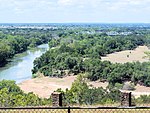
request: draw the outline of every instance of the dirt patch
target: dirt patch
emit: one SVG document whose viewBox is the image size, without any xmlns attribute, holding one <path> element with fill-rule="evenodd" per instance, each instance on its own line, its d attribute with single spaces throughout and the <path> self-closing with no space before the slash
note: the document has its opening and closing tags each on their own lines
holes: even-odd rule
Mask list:
<svg viewBox="0 0 150 113">
<path fill-rule="evenodd" d="M 150 61 L 146 58 L 142 58 L 146 55 L 145 54 L 144 52 L 149 51 L 150 53 L 150 48 L 149 50 L 147 46 L 140 46 L 138 47 L 134 50 L 127 50 L 119 52 L 114 52 L 116 53 L 109 54 L 105 57 L 102 57 L 102 61 L 107 60 L 107 61 L 111 61 L 113 63 L 120 63 L 133 62 L 137 61 L 141 62 L 145 62 Z"/>
<path fill-rule="evenodd" d="M 27 93 L 29 92 L 33 92 L 33 93 L 38 95 L 39 97 L 48 98 L 49 98 L 49 97 L 53 91 L 58 90 L 56 89 L 61 88 L 63 90 L 67 89 L 65 88 L 70 88 L 72 83 L 75 79 L 77 77 L 73 76 L 70 76 L 62 78 L 58 78 L 42 77 L 33 79 L 27 80 L 17 85 L 23 90 L 23 91 Z"/>
<path fill-rule="evenodd" d="M 135 89 L 137 90 L 131 91 L 126 90 L 122 90 L 120 91 L 127 92 L 132 92 L 132 95 L 134 95 L 136 99 L 137 98 L 141 96 L 139 95 L 150 95 L 150 87 L 142 86 L 138 84 L 135 86 Z"/>
<path fill-rule="evenodd" d="M 58 89 L 58 88 L 62 88 L 60 89 L 65 90 L 66 88 L 70 89 L 72 84 L 73 83 L 77 76 L 67 76 L 69 77 L 60 78 L 56 78 L 44 77 L 38 78 L 27 80 L 17 85 L 23 90 L 23 91 L 27 93 L 29 92 L 33 92 L 33 93 L 38 95 L 40 97 L 45 98 L 49 98 L 52 92 Z M 121 91 L 128 92 L 132 92 L 132 93 L 136 98 L 140 96 L 141 95 L 150 95 L 150 87 L 148 87 L 142 86 L 138 84 L 139 85 L 135 86 L 136 90 L 132 91 L 123 90 Z M 95 82 L 88 81 L 88 84 L 93 86 L 94 87 L 103 87 L 105 90 L 108 85 L 108 82 L 104 82 L 94 81 Z"/>
<path fill-rule="evenodd" d="M 66 76 L 68 77 L 61 78 L 57 78 L 43 77 L 27 80 L 17 85 L 23 90 L 23 91 L 27 93 L 29 92 L 33 92 L 33 93 L 38 95 L 40 97 L 45 98 L 49 98 L 49 97 L 53 91 L 57 90 L 58 88 L 62 88 L 60 89 L 65 90 L 66 88 L 70 89 L 72 84 L 76 78 L 78 76 Z M 101 87 L 106 88 L 108 84 L 106 81 L 105 83 L 96 81 L 97 82 L 88 82 L 88 84 L 90 84 L 95 87 Z"/>
</svg>

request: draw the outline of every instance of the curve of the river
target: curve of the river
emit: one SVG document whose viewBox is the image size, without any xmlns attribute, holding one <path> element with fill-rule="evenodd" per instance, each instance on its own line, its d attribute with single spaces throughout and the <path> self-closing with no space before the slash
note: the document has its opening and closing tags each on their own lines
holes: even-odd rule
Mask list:
<svg viewBox="0 0 150 113">
<path fill-rule="evenodd" d="M 19 83 L 25 80 L 32 78 L 32 73 L 31 71 L 33 67 L 33 62 L 35 59 L 35 58 L 39 57 L 48 50 L 48 44 L 43 44 L 41 45 L 36 48 L 32 50 L 27 50 L 26 52 L 19 54 L 16 55 L 12 60 L 12 62 L 8 63 L 5 67 L 1 67 L 0 70 L 0 80 L 6 79 L 7 80 L 15 80 L 17 84 L 18 83 Z"/>
</svg>

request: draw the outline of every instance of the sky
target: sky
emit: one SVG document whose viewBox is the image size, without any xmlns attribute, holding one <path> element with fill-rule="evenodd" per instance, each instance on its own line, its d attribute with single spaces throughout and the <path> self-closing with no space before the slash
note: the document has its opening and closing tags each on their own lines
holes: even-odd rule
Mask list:
<svg viewBox="0 0 150 113">
<path fill-rule="evenodd" d="M 150 23 L 150 0 L 0 0 L 0 23 Z"/>
</svg>

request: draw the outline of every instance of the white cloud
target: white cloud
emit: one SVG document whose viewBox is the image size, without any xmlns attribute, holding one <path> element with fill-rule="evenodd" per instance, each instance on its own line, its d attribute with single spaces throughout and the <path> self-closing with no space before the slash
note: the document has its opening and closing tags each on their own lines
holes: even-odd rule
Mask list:
<svg viewBox="0 0 150 113">
<path fill-rule="evenodd" d="M 0 0 L 0 12 L 4 10 L 7 10 L 12 9 L 10 10 L 15 12 L 13 13 L 22 13 L 26 11 L 30 11 L 28 10 L 32 11 L 33 10 L 46 9 L 44 8 L 48 9 L 52 8 L 54 5 L 54 3 L 49 0 Z"/>
<path fill-rule="evenodd" d="M 129 3 L 130 4 L 135 5 L 139 5 L 146 4 L 150 2 L 150 0 L 124 0 L 124 1 Z"/>
<path fill-rule="evenodd" d="M 144 9 L 144 11 L 148 11 L 148 10 L 150 6 L 147 4 L 150 4 L 150 0 L 57 0 L 57 2 L 58 6 L 62 8 L 67 9 L 67 7 L 73 8 L 74 10 L 78 10 L 80 9 L 85 10 L 89 9 L 87 10 L 93 10 L 97 12 L 97 11 L 102 10 L 105 12 L 106 11 L 108 11 L 113 12 L 111 11 L 121 12 L 121 10 L 124 14 L 125 11 L 136 12 L 142 12 Z"/>
<path fill-rule="evenodd" d="M 75 17 L 80 19 L 81 18 L 90 18 L 94 17 L 96 18 L 101 17 L 98 15 L 103 15 L 102 18 L 105 16 L 107 17 L 111 17 L 108 15 L 113 15 L 117 14 L 118 16 L 123 14 L 127 15 L 130 13 L 131 16 L 134 12 L 138 15 L 142 15 L 144 11 L 147 15 L 149 15 L 148 13 L 150 10 L 150 0 L 0 0 L 0 14 L 3 15 L 8 15 L 5 17 L 7 17 L 12 14 L 15 15 L 15 14 L 19 16 L 20 17 L 26 16 L 27 17 L 31 16 L 35 17 L 35 15 L 38 19 L 38 15 L 43 15 L 39 17 L 41 18 L 45 16 L 46 17 L 50 17 L 50 19 L 52 14 L 56 19 L 59 17 L 64 16 L 64 20 L 70 16 L 70 18 L 74 16 Z M 89 16 L 90 15 L 91 15 L 93 16 Z"/>
<path fill-rule="evenodd" d="M 57 4 L 58 2 L 58 5 L 66 6 L 71 5 L 73 4 L 73 0 L 58 0 Z"/>
<path fill-rule="evenodd" d="M 143 8 L 141 7 L 147 8 L 149 7 L 150 1 L 150 0 L 0 0 L 0 9 L 6 9 L 11 7 L 11 9 L 17 12 L 18 11 L 24 11 L 34 9 L 34 10 L 39 8 L 43 9 L 48 10 L 51 8 L 57 9 L 59 7 L 63 7 L 65 10 L 66 6 L 69 6 L 75 9 L 80 8 L 84 9 L 85 8 L 94 9 L 92 8 L 101 9 L 105 9 L 103 8 L 110 10 L 120 10 L 131 7 L 132 5 L 132 9 L 137 7 Z M 136 9 L 139 10 L 141 9 Z"/>
</svg>

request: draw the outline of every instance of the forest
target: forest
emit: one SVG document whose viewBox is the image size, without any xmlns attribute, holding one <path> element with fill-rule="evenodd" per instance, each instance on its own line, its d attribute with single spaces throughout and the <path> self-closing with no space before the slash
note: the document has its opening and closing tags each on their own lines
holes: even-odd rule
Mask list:
<svg viewBox="0 0 150 113">
<path fill-rule="evenodd" d="M 138 31 L 128 35 L 107 35 L 109 34 L 103 32 L 101 33 L 87 33 L 79 31 L 79 28 L 76 29 L 72 31 L 71 30 L 67 30 L 63 33 L 59 33 L 57 38 L 53 38 L 49 41 L 49 45 L 50 49 L 44 54 L 40 57 L 35 60 L 34 63 L 34 67 L 32 71 L 34 76 L 36 76 L 36 73 L 39 72 L 43 73 L 45 76 L 56 77 L 62 77 L 73 74 L 73 75 L 77 75 L 81 73 L 86 74 L 86 77 L 91 80 L 94 81 L 98 80 L 103 81 L 108 81 L 110 87 L 115 86 L 115 84 L 122 84 L 126 81 L 130 81 L 134 83 L 135 85 L 139 83 L 146 86 L 150 86 L 150 79 L 149 70 L 150 72 L 149 66 L 149 62 L 140 63 L 140 62 L 127 63 L 123 64 L 117 63 L 114 64 L 108 61 L 101 61 L 101 57 L 106 55 L 110 53 L 116 52 L 124 50 L 132 50 L 141 45 L 145 45 L 149 47 L 150 41 L 150 34 L 145 31 L 141 34 L 138 33 Z"/>
<path fill-rule="evenodd" d="M 132 25 L 129 27 L 125 25 L 95 25 L 91 25 L 55 25 L 55 30 L 54 28 L 46 29 L 16 28 L 10 29 L 6 28 L 0 29 L 0 66 L 3 66 L 12 59 L 14 55 L 20 53 L 44 43 L 48 43 L 49 46 L 49 50 L 41 56 L 34 60 L 34 66 L 32 70 L 33 78 L 38 76 L 38 73 L 42 73 L 44 76 L 55 77 L 63 77 L 71 75 L 78 76 L 72 85 L 71 89 L 66 89 L 64 92 L 60 89 L 56 90 L 64 94 L 65 105 L 82 105 L 105 104 L 109 104 L 118 103 L 120 100 L 120 93 L 119 88 L 123 86 L 124 82 L 131 81 L 134 85 L 139 84 L 150 87 L 150 62 L 146 62 L 140 63 L 141 62 L 123 63 L 125 64 L 117 63 L 112 63 L 109 61 L 101 61 L 101 57 L 106 55 L 112 53 L 124 50 L 132 50 L 139 46 L 145 45 L 150 48 L 150 27 L 140 27 Z M 51 105 L 51 96 L 47 99 L 43 99 L 32 93 L 25 93 L 16 85 L 15 81 L 10 81 L 4 80 L 0 82 L 0 106 L 3 107 L 31 106 Z M 86 81 L 87 79 L 91 81 L 105 81 L 109 83 L 107 89 L 103 89 L 102 87 L 96 88 L 87 84 Z M 137 102 L 146 103 L 150 103 L 150 96 L 145 96 L 145 95 L 136 99 Z"/>
</svg>

